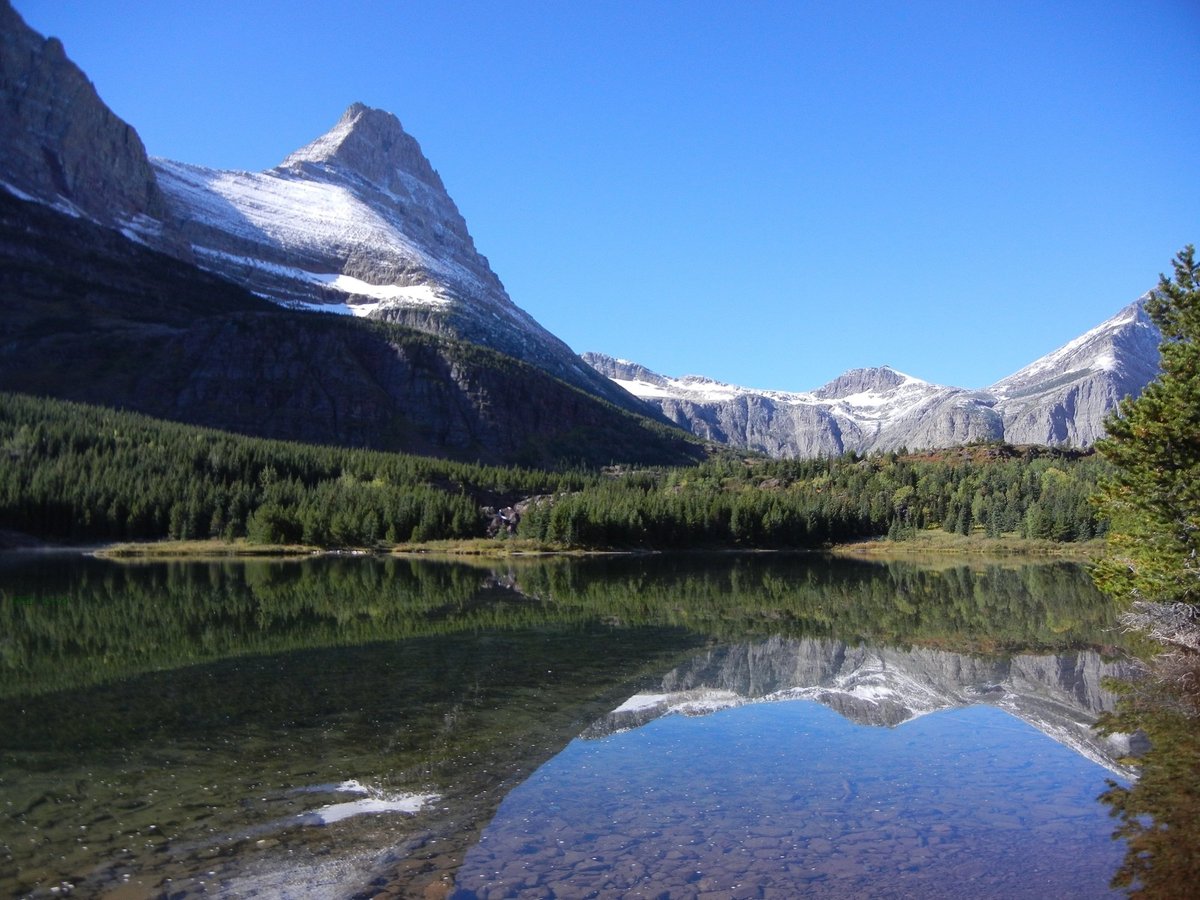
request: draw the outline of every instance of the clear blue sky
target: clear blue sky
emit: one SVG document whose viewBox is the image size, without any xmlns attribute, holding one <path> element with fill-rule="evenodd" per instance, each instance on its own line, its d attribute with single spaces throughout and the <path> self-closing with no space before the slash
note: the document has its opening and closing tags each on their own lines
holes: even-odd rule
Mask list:
<svg viewBox="0 0 1200 900">
<path fill-rule="evenodd" d="M 355 99 L 395 112 L 432 161 L 514 301 L 573 347 L 631 358 L 666 374 L 698 373 L 758 388 L 813 389 L 849 367 L 887 364 L 931 381 L 985 387 L 1100 322 L 1150 287 L 1184 243 L 1200 243 L 1200 2 L 1196 0 L 941 2 L 521 2 L 228 0 L 13 0 L 33 28 L 60 37 L 109 105 L 137 128 L 152 154 L 213 166 L 254 170 L 268 167 L 331 126 Z"/>
</svg>

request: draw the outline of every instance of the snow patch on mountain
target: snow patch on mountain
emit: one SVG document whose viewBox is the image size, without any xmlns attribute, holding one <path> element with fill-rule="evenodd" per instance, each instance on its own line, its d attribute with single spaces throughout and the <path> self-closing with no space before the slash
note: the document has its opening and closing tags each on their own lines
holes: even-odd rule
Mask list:
<svg viewBox="0 0 1200 900">
<path fill-rule="evenodd" d="M 1104 419 L 1124 397 L 1137 395 L 1158 375 L 1161 334 L 1145 310 L 1146 295 L 1094 328 L 987 389 L 996 399 L 995 412 L 1003 418 L 1005 437 L 1013 443 L 1037 443 L 1088 446 L 1104 436 Z"/>
<path fill-rule="evenodd" d="M 233 269 L 255 270 L 265 275 L 328 289 L 337 296 L 345 295 L 345 302 L 322 302 L 318 303 L 261 295 L 284 306 L 315 311 L 368 317 L 392 306 L 441 306 L 452 302 L 435 285 L 427 284 L 404 285 L 375 285 L 344 274 L 311 272 L 297 267 L 280 265 L 257 258 L 227 253 L 209 248 L 197 247 L 196 254 L 203 268 L 224 273 Z"/>
<path fill-rule="evenodd" d="M 875 380 L 860 384 L 860 388 L 852 393 L 838 394 L 835 381 L 814 392 L 794 392 L 749 388 L 692 375 L 675 378 L 659 375 L 625 360 L 612 359 L 611 363 L 620 368 L 640 367 L 647 374 L 637 378 L 610 377 L 627 391 L 644 400 L 671 399 L 702 403 L 724 403 L 740 397 L 764 398 L 776 404 L 791 406 L 824 407 L 855 419 L 862 425 L 880 427 L 904 415 L 917 405 L 947 389 L 886 367 L 872 370 L 855 370 L 847 375 L 862 375 L 869 380 L 874 374 Z M 582 357 L 602 373 L 613 368 L 602 354 L 586 353 Z"/>
<path fill-rule="evenodd" d="M 746 388 L 696 376 L 673 378 L 660 375 L 636 364 L 586 352 L 583 359 L 629 392 L 658 408 L 666 417 L 702 437 L 778 456 L 809 456 L 836 455 L 851 449 L 900 447 L 908 437 L 904 423 L 948 419 L 946 440 L 962 442 L 989 434 L 994 430 L 986 412 L 977 412 L 967 392 L 927 382 L 888 367 L 852 370 L 813 392 L 788 392 Z M 956 409 L 939 418 L 938 410 L 945 405 Z M 931 433 L 929 441 L 942 437 Z"/>
<path fill-rule="evenodd" d="M 1133 332 L 1141 332 L 1144 339 L 1156 347 L 1161 336 L 1143 307 L 1148 295 L 1144 296 L 1122 309 L 1114 316 L 1013 374 L 993 384 L 988 390 L 1000 398 L 1026 392 L 1041 382 L 1059 377 L 1065 373 L 1082 371 L 1109 372 L 1119 369 L 1116 344 Z"/>
<path fill-rule="evenodd" d="M 364 293 L 361 286 L 368 285 L 376 291 L 389 287 L 406 287 L 438 278 L 469 295 L 485 291 L 478 277 L 460 264 L 430 254 L 408 237 L 396 221 L 382 214 L 344 185 L 312 181 L 274 171 L 261 173 L 220 171 L 161 159 L 154 160 L 160 183 L 170 198 L 189 213 L 193 231 L 203 231 L 194 248 L 207 267 L 219 271 L 224 263 L 253 267 L 275 277 L 269 297 L 281 303 L 312 293 L 308 285 L 321 284 L 337 289 L 336 276 L 347 276 L 356 290 L 343 293 Z M 373 255 L 393 278 L 375 284 L 341 271 L 330 273 L 329 269 L 366 254 Z M 222 248 L 231 243 L 243 249 L 239 254 Z M 302 265 L 288 265 L 293 259 Z"/>
</svg>

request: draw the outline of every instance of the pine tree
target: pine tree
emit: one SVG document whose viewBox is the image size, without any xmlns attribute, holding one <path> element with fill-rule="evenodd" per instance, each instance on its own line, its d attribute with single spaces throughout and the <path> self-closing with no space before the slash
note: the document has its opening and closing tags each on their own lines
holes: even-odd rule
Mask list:
<svg viewBox="0 0 1200 900">
<path fill-rule="evenodd" d="M 1161 374 L 1136 398 L 1125 399 L 1106 423 L 1109 437 L 1098 445 L 1100 452 L 1114 465 L 1114 472 L 1102 485 L 1099 500 L 1100 512 L 1111 521 L 1109 555 L 1097 571 L 1097 582 L 1113 596 L 1125 600 L 1200 603 L 1200 359 L 1200 277 L 1191 244 L 1174 259 L 1174 279 L 1160 276 L 1160 283 L 1146 303 L 1146 311 L 1162 331 Z"/>
<path fill-rule="evenodd" d="M 1136 400 L 1126 400 L 1106 423 L 1110 437 L 1099 445 L 1116 470 L 1102 485 L 1098 506 L 1110 518 L 1109 553 L 1095 576 L 1102 589 L 1133 606 L 1122 618 L 1125 625 L 1139 628 L 1161 642 L 1167 650 L 1150 663 L 1150 676 L 1126 686 L 1116 714 L 1104 717 L 1099 725 L 1104 733 L 1143 731 L 1151 747 L 1139 760 L 1140 778 L 1127 788 L 1112 781 L 1102 799 L 1121 822 L 1115 834 L 1126 841 L 1126 856 L 1112 883 L 1138 897 L 1174 897 L 1194 894 L 1200 859 L 1200 732 L 1195 725 L 1200 718 L 1200 561 L 1196 560 L 1200 544 L 1200 284 L 1192 245 L 1174 259 L 1174 279 L 1163 277 L 1145 307 L 1162 332 L 1161 373 Z"/>
</svg>

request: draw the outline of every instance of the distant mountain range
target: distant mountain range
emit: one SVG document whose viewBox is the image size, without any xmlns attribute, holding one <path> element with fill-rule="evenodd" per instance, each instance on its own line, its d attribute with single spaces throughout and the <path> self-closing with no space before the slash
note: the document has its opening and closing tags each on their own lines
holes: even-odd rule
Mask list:
<svg viewBox="0 0 1200 900">
<path fill-rule="evenodd" d="M 135 129 L 111 112 L 57 40 L 40 36 L 0 0 L 0 358 L 0 388 L 124 407 L 168 418 L 273 437 L 534 465 L 607 462 L 684 463 L 705 454 L 700 438 L 780 456 L 811 456 L 859 450 L 945 446 L 981 439 L 1086 446 L 1102 432 L 1101 420 L 1121 396 L 1140 391 L 1157 370 L 1157 334 L 1137 304 L 1055 353 L 982 392 L 936 386 L 886 368 L 853 370 L 812 393 L 759 392 L 694 377 L 675 379 L 596 353 L 581 358 L 513 303 L 474 241 L 436 171 L 394 115 L 355 103 L 330 130 L 263 173 L 224 171 L 148 157 Z"/>
<path fill-rule="evenodd" d="M 1161 336 L 1139 300 L 1075 340 L 987 388 L 978 391 L 933 384 L 886 367 L 851 370 L 811 393 L 747 389 L 694 375 L 676 378 L 661 375 L 635 363 L 596 353 L 583 353 L 583 358 L 598 371 L 698 436 L 777 457 L 812 457 L 854 451 L 936 448 L 983 441 L 1087 447 L 1103 435 L 1103 419 L 1122 397 L 1138 394 L 1158 372 L 1158 346 Z"/>
</svg>

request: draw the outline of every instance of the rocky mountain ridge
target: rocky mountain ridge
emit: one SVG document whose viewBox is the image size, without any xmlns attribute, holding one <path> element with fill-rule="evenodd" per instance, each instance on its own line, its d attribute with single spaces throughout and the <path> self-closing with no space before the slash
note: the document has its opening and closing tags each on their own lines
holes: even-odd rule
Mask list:
<svg viewBox="0 0 1200 900">
<path fill-rule="evenodd" d="M 137 132 L 107 108 L 84 73 L 68 57 L 60 40 L 44 37 L 29 28 L 6 0 L 0 3 L 0 108 L 0 146 L 3 150 L 0 185 L 19 198 L 43 202 L 72 217 L 85 217 L 121 231 L 129 238 L 168 248 L 185 257 L 187 249 L 163 230 L 171 217 Z"/>
<path fill-rule="evenodd" d="M 1159 333 L 1146 313 L 1141 298 L 1076 339 L 986 389 L 976 390 L 933 384 L 885 367 L 852 370 L 810 393 L 758 390 L 720 383 L 700 376 L 666 377 L 635 363 L 596 353 L 582 354 L 586 363 L 700 437 L 778 457 L 811 457 L 880 450 L 940 448 L 978 441 L 1004 440 L 1010 443 L 1087 447 L 1103 436 L 1103 420 L 1123 397 L 1138 394 L 1157 375 Z"/>
</svg>

